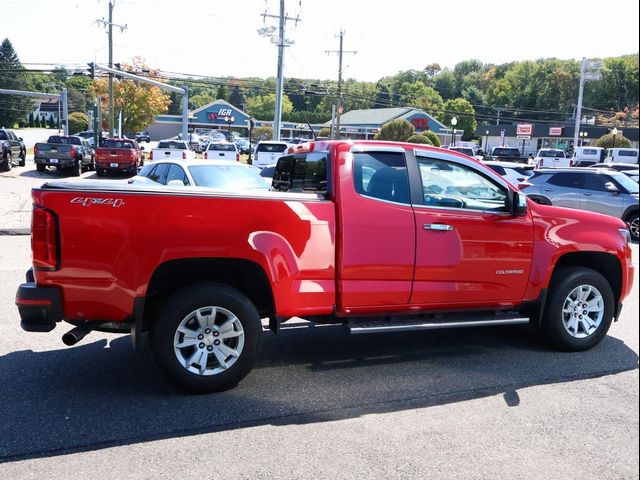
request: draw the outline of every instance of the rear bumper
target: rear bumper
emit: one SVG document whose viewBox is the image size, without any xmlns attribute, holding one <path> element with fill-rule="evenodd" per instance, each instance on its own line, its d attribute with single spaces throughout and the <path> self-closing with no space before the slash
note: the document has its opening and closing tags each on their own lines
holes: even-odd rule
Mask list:
<svg viewBox="0 0 640 480">
<path fill-rule="evenodd" d="M 127 163 L 107 162 L 96 162 L 96 168 L 99 169 L 112 172 L 137 172 L 137 167 L 136 163 Z M 117 166 L 111 166 L 117 164 Z"/>
<path fill-rule="evenodd" d="M 34 160 L 35 163 L 49 166 L 64 167 L 68 167 L 72 166 L 76 164 L 76 159 L 67 158 L 63 159 L 53 159 L 42 157 L 36 157 Z"/>
<path fill-rule="evenodd" d="M 15 303 L 18 308 L 21 320 L 21 328 L 26 331 L 33 332 L 48 332 L 54 329 L 57 322 L 62 320 L 61 298 L 60 291 L 56 288 L 38 287 L 34 281 L 28 281 L 19 286 L 16 296 Z M 31 271 L 27 273 L 27 280 L 33 279 Z"/>
</svg>

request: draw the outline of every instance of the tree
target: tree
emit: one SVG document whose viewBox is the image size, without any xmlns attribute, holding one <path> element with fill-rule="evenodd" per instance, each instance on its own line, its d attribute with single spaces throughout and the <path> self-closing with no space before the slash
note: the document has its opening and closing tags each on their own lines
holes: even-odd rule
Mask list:
<svg viewBox="0 0 640 480">
<path fill-rule="evenodd" d="M 270 127 L 257 127 L 252 130 L 252 141 L 258 142 L 259 141 L 271 140 L 273 137 L 273 129 Z"/>
<path fill-rule="evenodd" d="M 27 79 L 24 67 L 21 64 L 18 56 L 8 38 L 5 38 L 0 45 L 0 80 L 0 88 L 14 90 L 28 90 Z M 25 97 L 14 95 L 6 95 L 2 94 L 2 108 L 0 108 L 0 126 L 11 127 L 17 122 L 24 119 L 33 109 L 33 101 Z"/>
<path fill-rule="evenodd" d="M 425 144 L 432 145 L 432 144 L 429 138 L 421 134 L 415 134 L 411 136 L 406 140 L 409 143 L 421 144 Z"/>
<path fill-rule="evenodd" d="M 242 109 L 245 102 L 245 97 L 241 89 L 240 85 L 235 84 L 233 87 L 230 95 L 229 96 L 229 103 L 240 109 Z"/>
<path fill-rule="evenodd" d="M 433 77 L 434 87 L 435 89 L 444 100 L 455 98 L 456 88 L 456 81 L 455 77 L 451 71 L 447 70 L 443 70 L 437 74 Z"/>
<path fill-rule="evenodd" d="M 396 119 L 384 124 L 381 128 L 378 134 L 375 135 L 374 140 L 386 140 L 404 142 L 415 133 L 415 128 L 411 123 L 404 119 Z"/>
<path fill-rule="evenodd" d="M 596 142 L 596 146 L 604 148 L 627 148 L 631 147 L 631 143 L 629 139 L 620 134 L 615 136 L 615 145 L 614 142 L 614 138 L 613 134 L 609 133 L 599 138 Z"/>
<path fill-rule="evenodd" d="M 442 145 L 438 136 L 438 135 L 431 131 L 426 131 L 421 134 L 426 137 L 430 140 L 431 144 L 438 147 Z"/>
<path fill-rule="evenodd" d="M 85 112 L 92 108 L 94 101 L 91 89 L 92 81 L 88 76 L 71 76 L 66 80 L 65 85 L 67 89 L 68 99 L 68 106 L 69 112 Z"/>
<path fill-rule="evenodd" d="M 34 121 L 33 112 L 29 114 L 28 121 L 28 126 L 32 128 L 34 127 Z"/>
<path fill-rule="evenodd" d="M 53 115 L 50 115 L 47 121 L 47 128 L 51 128 L 52 129 L 57 128 L 57 122 Z"/>
<path fill-rule="evenodd" d="M 196 109 L 204 106 L 212 102 L 216 99 L 208 93 L 200 93 L 198 94 L 189 96 L 189 109 Z"/>
<path fill-rule="evenodd" d="M 331 133 L 330 128 L 324 127 L 320 130 L 320 131 L 318 135 L 320 137 L 329 137 Z"/>
<path fill-rule="evenodd" d="M 468 139 L 474 137 L 477 124 L 474 107 L 466 100 L 462 98 L 455 99 L 446 101 L 444 107 L 444 113 L 438 118 L 446 125 L 451 125 L 451 119 L 455 116 L 457 120 L 457 124 L 455 128 L 464 130 L 463 139 Z"/>
<path fill-rule="evenodd" d="M 123 119 L 123 131 L 138 131 L 145 130 L 159 114 L 166 113 L 170 102 L 170 96 L 158 87 L 143 84 L 139 84 L 132 80 L 121 80 L 114 80 L 114 112 L 122 111 Z M 92 90 L 95 96 L 103 96 L 103 112 L 108 109 L 108 83 L 106 79 L 98 79 L 93 82 Z M 150 70 L 139 57 L 134 57 L 132 65 L 124 65 L 124 70 L 135 73 Z M 151 71 L 152 75 L 156 72 Z"/>
<path fill-rule="evenodd" d="M 259 120 L 272 120 L 275 114 L 276 94 L 268 94 L 249 99 L 247 103 L 247 113 Z M 282 100 L 282 112 L 283 116 L 292 112 L 293 106 L 287 95 L 283 95 Z"/>
<path fill-rule="evenodd" d="M 81 112 L 71 112 L 68 117 L 68 129 L 71 134 L 86 130 L 88 129 L 88 117 L 85 113 Z"/>
</svg>

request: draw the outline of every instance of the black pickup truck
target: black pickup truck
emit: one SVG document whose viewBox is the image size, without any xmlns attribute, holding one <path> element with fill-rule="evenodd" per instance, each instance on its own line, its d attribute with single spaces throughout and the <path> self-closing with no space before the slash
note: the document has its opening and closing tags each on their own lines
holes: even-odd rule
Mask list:
<svg viewBox="0 0 640 480">
<path fill-rule="evenodd" d="M 47 166 L 54 166 L 59 169 L 69 170 L 72 176 L 79 176 L 84 170 L 95 170 L 95 164 L 94 151 L 85 138 L 78 136 L 51 135 L 46 143 L 37 143 L 34 147 L 34 160 L 36 164 L 37 171 L 44 172 Z"/>
<path fill-rule="evenodd" d="M 25 166 L 26 162 L 26 147 L 21 137 L 17 137 L 14 132 L 6 129 L 0 129 L 0 168 L 5 171 L 9 170 L 14 166 Z"/>
<path fill-rule="evenodd" d="M 497 161 L 505 161 L 510 162 L 525 163 L 525 165 L 529 161 L 527 157 L 522 157 L 520 149 L 516 147 L 494 147 L 491 152 L 492 160 Z"/>
</svg>

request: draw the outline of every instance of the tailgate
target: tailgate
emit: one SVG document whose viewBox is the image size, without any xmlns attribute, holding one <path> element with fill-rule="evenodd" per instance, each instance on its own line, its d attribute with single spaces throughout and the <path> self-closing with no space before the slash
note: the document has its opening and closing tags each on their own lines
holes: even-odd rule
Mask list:
<svg viewBox="0 0 640 480">
<path fill-rule="evenodd" d="M 72 145 L 66 144 L 36 144 L 38 158 L 57 159 L 69 159 L 71 156 L 71 151 Z"/>
<path fill-rule="evenodd" d="M 132 162 L 132 157 L 129 149 L 117 149 L 101 148 L 96 151 L 96 161 L 101 162 L 128 163 Z"/>
</svg>

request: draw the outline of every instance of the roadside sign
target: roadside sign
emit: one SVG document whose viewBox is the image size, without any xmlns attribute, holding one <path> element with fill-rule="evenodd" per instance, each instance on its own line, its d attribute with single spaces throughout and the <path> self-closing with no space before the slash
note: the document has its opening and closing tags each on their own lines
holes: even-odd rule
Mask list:
<svg viewBox="0 0 640 480">
<path fill-rule="evenodd" d="M 529 140 L 531 139 L 531 135 L 517 135 L 517 139 L 522 140 Z"/>
<path fill-rule="evenodd" d="M 531 124 L 518 124 L 517 126 L 516 135 L 517 133 L 517 138 L 520 138 L 520 136 L 531 136 L 533 131 L 533 125 Z"/>
</svg>

